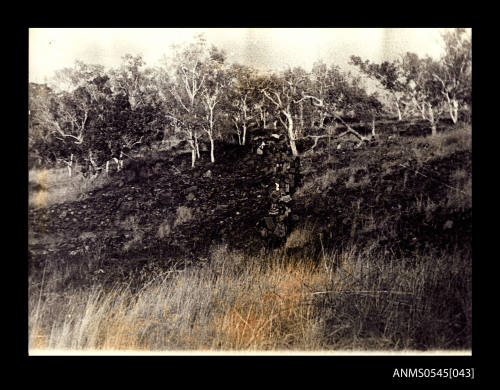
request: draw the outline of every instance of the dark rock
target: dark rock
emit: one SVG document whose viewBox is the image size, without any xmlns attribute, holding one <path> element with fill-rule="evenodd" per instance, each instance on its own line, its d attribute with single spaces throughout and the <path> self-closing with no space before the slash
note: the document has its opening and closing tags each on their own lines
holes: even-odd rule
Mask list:
<svg viewBox="0 0 500 390">
<path fill-rule="evenodd" d="M 286 234 L 286 227 L 283 223 L 279 223 L 276 227 L 273 233 L 276 236 L 280 238 L 284 238 Z"/>
<path fill-rule="evenodd" d="M 120 210 L 127 211 L 129 211 L 135 208 L 135 203 L 131 201 L 125 201 L 120 204 Z"/>
<path fill-rule="evenodd" d="M 271 231 L 273 231 L 275 224 L 273 218 L 268 216 L 269 217 L 265 217 L 264 220 L 265 223 L 267 228 Z"/>
</svg>

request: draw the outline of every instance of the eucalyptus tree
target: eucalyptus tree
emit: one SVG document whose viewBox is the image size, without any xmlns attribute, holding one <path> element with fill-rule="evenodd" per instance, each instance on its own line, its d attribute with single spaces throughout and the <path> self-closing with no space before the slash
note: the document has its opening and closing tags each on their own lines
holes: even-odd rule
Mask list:
<svg viewBox="0 0 500 390">
<path fill-rule="evenodd" d="M 190 145 L 192 157 L 192 167 L 194 167 L 196 159 L 200 157 L 198 141 L 200 135 L 199 130 L 201 121 L 203 121 L 203 95 L 207 74 L 205 65 L 209 63 L 211 52 L 204 35 L 198 35 L 194 41 L 188 44 L 172 46 L 173 52 L 170 57 L 163 57 L 162 61 L 166 71 L 163 94 L 166 100 L 168 116 L 176 125 Z"/>
<path fill-rule="evenodd" d="M 313 66 L 311 74 L 311 83 L 309 88 L 303 95 L 303 99 L 310 99 L 311 103 L 316 110 L 319 119 L 318 123 L 320 128 L 324 128 L 324 123 L 327 118 L 333 118 L 334 122 L 341 119 L 340 114 L 353 108 L 353 104 L 357 100 L 353 98 L 351 81 L 346 73 L 342 72 L 338 66 L 332 64 L 329 68 L 323 61 L 318 61 Z"/>
<path fill-rule="evenodd" d="M 370 139 L 360 134 L 351 127 L 343 118 L 346 113 L 352 111 L 356 117 L 365 120 L 369 118 L 372 120 L 372 136 L 375 136 L 375 117 L 380 111 L 382 106 L 376 95 L 369 95 L 361 84 L 360 77 L 356 78 L 352 74 L 342 72 L 339 67 L 333 66 L 327 67 L 323 62 L 317 62 L 313 67 L 311 79 L 312 83 L 310 89 L 302 92 L 302 96 L 299 102 L 305 100 L 310 101 L 311 105 L 315 108 L 319 116 L 320 122 L 320 126 L 322 126 L 326 118 L 331 118 L 336 128 L 339 121 L 348 129 L 343 133 L 336 136 L 338 138 L 351 134 L 358 138 L 360 141 L 359 145 Z M 307 137 L 315 139 L 314 148 L 320 138 L 332 137 L 331 130 L 329 133 L 322 135 L 308 135 Z"/>
<path fill-rule="evenodd" d="M 231 83 L 231 79 L 225 61 L 225 53 L 219 50 L 215 47 L 210 48 L 210 56 L 203 65 L 205 76 L 201 94 L 201 101 L 203 109 L 203 121 L 201 126 L 209 138 L 210 146 L 210 153 L 211 163 L 215 162 L 214 143 L 215 126 L 217 121 L 218 113 L 217 109 L 221 106 L 221 103 L 226 95 Z"/>
<path fill-rule="evenodd" d="M 256 121 L 262 120 L 262 127 L 265 127 L 265 115 L 264 98 L 259 91 L 259 81 L 257 71 L 251 67 L 238 64 L 232 64 L 229 69 L 229 76 L 231 80 L 231 86 L 228 90 L 227 95 L 227 102 L 226 109 L 236 129 L 239 145 L 246 145 L 247 131 L 251 121 Z"/>
<path fill-rule="evenodd" d="M 275 104 L 268 99 L 262 92 L 262 88 L 266 88 L 269 82 L 270 74 L 260 72 L 253 70 L 253 81 L 254 87 L 252 93 L 252 102 L 251 109 L 254 113 L 253 119 L 254 119 L 257 126 L 264 129 L 269 128 L 270 123 L 276 130 L 277 126 L 277 113 L 276 108 Z"/>
<path fill-rule="evenodd" d="M 420 58 L 414 53 L 407 52 L 403 58 L 403 65 L 405 69 L 408 80 L 408 84 L 409 92 L 414 104 L 419 110 L 423 119 L 427 120 L 431 127 L 431 131 L 434 136 L 437 132 L 437 123 L 443 111 L 444 105 L 444 98 L 441 92 L 442 84 L 436 79 L 435 74 L 441 70 L 441 64 L 437 61 L 429 57 L 424 58 Z"/>
<path fill-rule="evenodd" d="M 396 110 L 398 116 L 398 120 L 402 120 L 403 114 L 402 106 L 406 107 L 409 103 L 408 98 L 408 80 L 405 76 L 405 72 L 399 59 L 392 61 L 384 61 L 380 64 L 372 63 L 367 60 L 363 61 L 359 56 L 352 55 L 350 63 L 358 67 L 363 74 L 379 83 L 381 87 L 389 93 L 393 100 Z"/>
<path fill-rule="evenodd" d="M 30 159 L 30 163 L 35 162 L 39 166 L 48 160 L 47 146 L 50 144 L 54 127 L 57 123 L 53 114 L 54 110 L 50 108 L 55 102 L 55 95 L 52 89 L 45 84 L 29 83 L 28 104 L 28 151 Z"/>
<path fill-rule="evenodd" d="M 87 64 L 81 61 L 77 60 L 72 68 L 64 68 L 55 72 L 50 84 L 56 92 L 55 104 L 52 105 L 52 111 L 55 121 L 52 131 L 53 139 L 58 140 L 54 144 L 57 149 L 51 152 L 67 165 L 70 174 L 74 163 L 79 160 L 85 165 L 90 164 L 94 167 L 98 167 L 94 156 L 102 154 L 100 137 L 96 132 L 95 123 L 102 119 L 112 93 L 104 67 L 100 65 Z"/>
<path fill-rule="evenodd" d="M 303 89 L 303 85 L 306 80 L 306 76 L 302 72 L 295 70 L 289 69 L 279 74 L 274 74 L 267 78 L 265 85 L 261 89 L 261 93 L 273 104 L 279 120 L 286 130 L 290 147 L 293 155 L 298 157 L 298 152 L 296 146 L 297 132 L 293 116 L 295 106 L 299 101 L 302 95 Z"/>
<path fill-rule="evenodd" d="M 465 29 L 458 28 L 443 34 L 443 38 L 445 45 L 445 52 L 440 61 L 438 66 L 432 71 L 432 76 L 439 84 L 441 94 L 444 98 L 447 106 L 450 117 L 456 125 L 458 118 L 459 106 L 465 103 L 470 103 L 472 98 L 472 44 L 471 37 Z"/>
<path fill-rule="evenodd" d="M 145 63 L 141 55 L 135 56 L 127 54 L 122 57 L 122 64 L 117 69 L 113 69 L 109 72 L 112 86 L 115 93 L 127 96 L 131 109 L 133 109 L 146 103 L 144 97 L 147 84 L 147 79 L 142 71 Z"/>
</svg>

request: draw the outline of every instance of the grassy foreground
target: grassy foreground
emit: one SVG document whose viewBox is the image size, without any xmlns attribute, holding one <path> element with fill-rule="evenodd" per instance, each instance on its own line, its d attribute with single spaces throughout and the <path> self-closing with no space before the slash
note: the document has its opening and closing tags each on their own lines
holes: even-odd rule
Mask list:
<svg viewBox="0 0 500 390">
<path fill-rule="evenodd" d="M 393 260 L 365 251 L 348 250 L 326 255 L 319 262 L 291 258 L 282 250 L 257 258 L 229 252 L 224 246 L 213 250 L 210 261 L 199 267 L 178 271 L 159 271 L 150 273 L 150 281 L 137 290 L 125 282 L 106 289 L 99 284 L 63 291 L 55 288 L 58 275 L 45 276 L 40 284 L 29 283 L 29 349 L 173 351 L 179 350 L 246 351 L 405 350 L 462 350 L 471 348 L 472 296 L 471 253 L 417 255 L 413 258 Z"/>
</svg>

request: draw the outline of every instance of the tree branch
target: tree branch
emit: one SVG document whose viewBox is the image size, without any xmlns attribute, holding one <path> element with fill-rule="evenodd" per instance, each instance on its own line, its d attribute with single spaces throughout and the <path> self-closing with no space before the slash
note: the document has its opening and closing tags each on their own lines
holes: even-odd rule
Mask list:
<svg viewBox="0 0 500 390">
<path fill-rule="evenodd" d="M 265 97 L 266 97 L 272 102 L 279 108 L 281 108 L 280 104 L 271 97 L 266 90 L 262 90 L 261 92 L 263 93 Z"/>
</svg>

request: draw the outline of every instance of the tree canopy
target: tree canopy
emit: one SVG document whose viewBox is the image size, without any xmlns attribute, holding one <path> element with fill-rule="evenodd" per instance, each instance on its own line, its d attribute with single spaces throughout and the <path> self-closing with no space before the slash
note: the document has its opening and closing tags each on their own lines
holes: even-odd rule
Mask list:
<svg viewBox="0 0 500 390">
<path fill-rule="evenodd" d="M 48 85 L 29 83 L 29 147 L 31 159 L 39 164 L 60 163 L 72 168 L 74 163 L 95 168 L 113 159 L 120 161 L 138 146 L 151 147 L 172 135 L 187 141 L 191 148 L 193 168 L 200 157 L 200 142 L 210 143 L 211 161 L 215 161 L 215 140 L 225 138 L 232 133 L 240 145 L 246 144 L 248 128 L 257 126 L 262 128 L 283 127 L 292 153 L 298 155 L 296 140 L 307 136 L 312 129 L 324 129 L 326 119 L 335 123 L 350 114 L 363 121 L 373 120 L 384 111 L 395 112 L 399 119 L 415 111 L 434 126 L 442 112 L 447 111 L 453 121 L 457 121 L 459 110 L 471 104 L 472 94 L 471 76 L 472 60 L 471 38 L 464 29 L 456 29 L 443 35 L 444 53 L 440 59 L 420 58 L 415 53 L 406 53 L 396 60 L 375 63 L 351 55 L 351 64 L 360 71 L 362 76 L 355 76 L 333 64 L 329 65 L 321 61 L 315 62 L 310 72 L 298 67 L 270 73 L 262 73 L 251 67 L 228 62 L 225 52 L 208 43 L 202 34 L 187 44 L 173 46 L 173 55 L 163 58 L 159 66 L 149 67 L 141 56 L 125 55 L 118 67 L 106 70 L 103 66 L 76 61 L 73 67 L 58 70 Z M 367 92 L 363 84 L 363 76 L 378 82 L 379 92 Z M 392 97 L 388 105 L 381 98 L 382 92 Z"/>
</svg>

